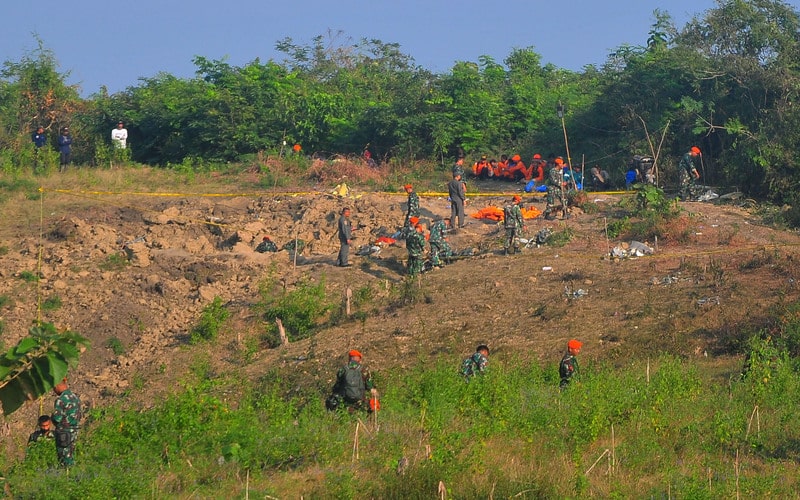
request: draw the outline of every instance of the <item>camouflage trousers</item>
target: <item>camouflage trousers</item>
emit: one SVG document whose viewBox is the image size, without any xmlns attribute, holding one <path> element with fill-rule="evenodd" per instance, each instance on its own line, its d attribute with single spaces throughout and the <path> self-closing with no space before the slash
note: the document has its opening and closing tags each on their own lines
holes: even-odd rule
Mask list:
<svg viewBox="0 0 800 500">
<path fill-rule="evenodd" d="M 521 234 L 521 229 L 517 228 L 506 228 L 506 237 L 504 245 L 504 249 L 507 254 L 514 253 L 519 253 L 521 246 L 520 238 Z"/>
<path fill-rule="evenodd" d="M 546 193 L 546 204 L 545 215 L 551 214 L 555 209 L 555 203 L 557 197 L 565 213 L 567 212 L 567 203 L 565 195 L 564 190 L 558 186 L 554 186 L 548 185 Z"/>
<path fill-rule="evenodd" d="M 685 169 L 680 169 L 679 186 L 679 195 L 683 201 L 690 201 L 697 191 L 697 187 L 695 179 L 688 174 Z"/>
<path fill-rule="evenodd" d="M 55 431 L 55 441 L 57 456 L 60 464 L 64 467 L 71 467 L 75 465 L 74 457 L 75 451 L 75 444 L 77 440 L 78 429 L 71 428 L 69 429 L 61 429 Z"/>
<path fill-rule="evenodd" d="M 430 243 L 430 257 L 431 261 L 434 266 L 442 266 L 442 258 L 446 261 L 453 256 L 453 252 L 449 244 L 445 241 L 440 241 L 442 242 Z"/>
<path fill-rule="evenodd" d="M 421 273 L 423 270 L 424 260 L 422 256 L 409 256 L 407 267 L 407 272 L 409 276 L 414 276 Z"/>
</svg>

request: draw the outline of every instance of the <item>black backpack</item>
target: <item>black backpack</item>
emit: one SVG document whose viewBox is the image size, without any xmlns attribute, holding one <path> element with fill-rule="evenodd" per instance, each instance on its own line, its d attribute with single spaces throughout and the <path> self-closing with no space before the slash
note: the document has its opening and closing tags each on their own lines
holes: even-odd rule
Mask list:
<svg viewBox="0 0 800 500">
<path fill-rule="evenodd" d="M 361 365 L 354 367 L 347 367 L 341 377 L 338 384 L 341 390 L 341 394 L 347 402 L 352 403 L 363 400 L 365 395 L 365 386 L 361 370 Z"/>
</svg>

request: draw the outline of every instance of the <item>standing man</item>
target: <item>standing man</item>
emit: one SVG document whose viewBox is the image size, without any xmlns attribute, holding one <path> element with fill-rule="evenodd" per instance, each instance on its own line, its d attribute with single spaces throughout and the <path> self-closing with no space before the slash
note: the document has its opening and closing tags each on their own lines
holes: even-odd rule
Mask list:
<svg viewBox="0 0 800 500">
<path fill-rule="evenodd" d="M 342 211 L 338 223 L 338 235 L 340 243 L 340 249 L 337 260 L 337 266 L 344 267 L 349 267 L 349 249 L 352 237 L 352 227 L 351 222 L 349 219 L 351 213 L 350 208 L 346 207 L 342 209 Z"/>
<path fill-rule="evenodd" d="M 563 218 L 568 218 L 566 197 L 564 191 L 564 178 L 563 171 L 564 161 L 560 156 L 554 159 L 554 164 L 548 172 L 547 180 L 546 207 L 544 214 L 545 220 L 554 220 L 556 216 L 552 213 L 555 211 L 555 198 L 558 197 L 562 208 Z"/>
<path fill-rule="evenodd" d="M 504 225 L 506 232 L 506 240 L 504 246 L 504 254 L 507 255 L 520 252 L 520 239 L 524 226 L 524 222 L 520 207 L 521 199 L 520 195 L 515 195 L 510 203 L 504 207 Z"/>
<path fill-rule="evenodd" d="M 456 221 L 458 218 L 458 228 L 463 228 L 464 226 L 466 195 L 466 190 L 463 182 L 462 181 L 462 174 L 458 174 L 454 173 L 453 179 L 448 184 L 448 191 L 451 202 L 451 223 L 455 229 L 456 225 Z"/>
<path fill-rule="evenodd" d="M 36 149 L 37 155 L 39 149 L 45 146 L 47 141 L 43 126 L 38 126 L 36 130 L 32 135 L 32 141 Z"/>
<path fill-rule="evenodd" d="M 404 189 L 408 195 L 407 204 L 407 211 L 404 222 L 404 228 L 409 228 L 412 226 L 410 218 L 415 217 L 419 218 L 420 214 L 419 196 L 414 192 L 412 184 L 405 184 Z"/>
<path fill-rule="evenodd" d="M 128 132 L 126 128 L 124 128 L 124 123 L 121 121 L 119 121 L 116 128 L 112 130 L 111 135 L 112 143 L 116 149 L 126 149 L 126 143 L 128 136 Z"/>
<path fill-rule="evenodd" d="M 452 250 L 447 241 L 445 236 L 450 219 L 444 219 L 437 217 L 432 224 L 429 237 L 430 255 L 432 265 L 436 267 L 442 267 L 442 258 L 446 260 L 453 256 Z"/>
<path fill-rule="evenodd" d="M 62 172 L 66 171 L 71 159 L 71 147 L 73 140 L 70 134 L 68 127 L 63 127 L 61 134 L 58 139 L 58 143 L 60 154 L 60 171 Z"/>
<path fill-rule="evenodd" d="M 563 389 L 569 385 L 571 381 L 578 373 L 579 369 L 578 362 L 576 357 L 580 352 L 582 345 L 580 341 L 573 339 L 568 341 L 567 346 L 567 351 L 562 359 L 559 367 L 560 383 L 560 388 Z"/>
<path fill-rule="evenodd" d="M 696 187 L 696 182 L 701 177 L 695 165 L 696 158 L 701 157 L 701 152 L 698 147 L 692 146 L 690 150 L 682 156 L 679 166 L 679 174 L 680 196 L 683 201 L 691 201 L 692 196 Z"/>
<path fill-rule="evenodd" d="M 406 246 L 408 253 L 407 271 L 409 276 L 415 276 L 423 271 L 425 247 L 425 238 L 424 234 L 425 226 L 418 222 L 414 227 L 414 231 L 406 238 Z"/>
<path fill-rule="evenodd" d="M 54 411 L 51 418 L 55 426 L 55 442 L 57 454 L 60 464 L 64 467 L 70 467 L 74 465 L 74 457 L 75 447 L 81 416 L 81 403 L 78 396 L 69 390 L 66 378 L 65 378 L 53 388 L 57 397 L 54 404 Z"/>
<path fill-rule="evenodd" d="M 32 141 L 35 147 L 34 156 L 35 168 L 39 167 L 41 163 L 40 154 L 40 149 L 46 145 L 47 139 L 44 130 L 43 126 L 38 126 L 36 130 L 32 135 Z"/>
<path fill-rule="evenodd" d="M 463 164 L 464 164 L 464 158 L 463 156 L 459 156 L 457 160 L 452 169 L 453 178 L 457 175 L 463 176 L 465 172 Z"/>
</svg>

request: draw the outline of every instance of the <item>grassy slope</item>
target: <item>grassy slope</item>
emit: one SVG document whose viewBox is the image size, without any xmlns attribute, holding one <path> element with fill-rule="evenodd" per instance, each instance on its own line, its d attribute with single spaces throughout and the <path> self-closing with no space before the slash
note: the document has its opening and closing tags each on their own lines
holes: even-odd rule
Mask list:
<svg viewBox="0 0 800 500">
<path fill-rule="evenodd" d="M 361 324 L 347 321 L 237 370 L 218 362 L 226 341 L 186 348 L 181 355 L 188 360 L 175 396 L 149 410 L 139 410 L 154 394 L 147 384 L 133 387 L 115 407 L 97 409 L 81 440 L 80 463 L 66 487 L 61 474 L 41 471 L 53 462 L 46 450 L 37 450 L 26 463 L 6 470 L 12 490 L 18 496 L 105 498 L 112 496 L 222 497 L 249 494 L 285 498 L 432 498 L 442 482 L 452 498 L 495 497 L 647 497 L 668 494 L 708 498 L 765 495 L 790 496 L 797 488 L 798 433 L 792 424 L 800 393 L 791 363 L 759 343 L 765 354 L 757 375 L 741 382 L 739 375 L 743 342 L 756 327 L 768 326 L 780 337 L 792 336 L 794 290 L 778 284 L 775 277 L 795 272 L 783 263 L 792 258 L 788 251 L 730 254 L 682 259 L 693 251 L 736 246 L 737 235 L 729 227 L 712 241 L 664 244 L 666 257 L 630 264 L 624 271 L 657 276 L 679 272 L 686 280 L 672 287 L 631 287 L 618 268 L 600 272 L 579 259 L 561 267 L 561 273 L 516 279 L 504 260 L 491 257 L 449 269 L 453 274 L 426 278 L 420 292 L 404 291 L 398 282 L 385 298 L 377 292 Z M 319 400 L 336 360 L 330 358 L 356 331 L 372 348 L 385 404 L 378 425 L 369 421 L 359 436 L 359 460 L 353 460 L 354 417 L 324 414 Z M 141 171 L 81 172 L 64 179 L 35 179 L 45 185 L 133 191 L 172 188 L 198 192 L 248 188 L 253 185 L 230 185 L 228 179 L 148 172 L 146 185 L 140 184 Z M 582 382 L 563 394 L 557 390 L 554 370 L 563 337 L 591 338 L 594 345 L 585 351 Z M 485 380 L 467 385 L 456 378 L 453 367 L 475 337 L 470 330 L 502 347 L 492 356 L 492 370 Z M 605 246 L 595 231 L 578 232 L 570 248 L 520 256 L 517 266 L 535 270 L 561 252 L 563 259 Z M 510 311 L 483 310 L 479 304 L 450 305 L 449 297 L 456 286 L 487 291 L 500 300 L 515 304 Z M 3 209 L 14 211 L 12 228 L 37 227 L 36 206 L 7 201 Z M 600 301 L 564 301 L 563 286 L 588 286 L 604 298 Z M 385 327 L 398 314 L 417 323 L 405 332 Z M 699 298 L 719 296 L 726 307 L 697 306 Z M 395 308 L 397 293 L 415 301 L 409 306 Z M 403 475 L 395 470 L 402 456 L 409 462 Z M 503 298 L 533 295 L 524 305 Z M 292 361 L 316 351 L 318 359 Z M 11 193 L 6 200 L 19 201 L 25 195 Z M 785 321 L 773 319 L 783 309 Z M 246 322 L 235 327 L 256 328 Z"/>
</svg>

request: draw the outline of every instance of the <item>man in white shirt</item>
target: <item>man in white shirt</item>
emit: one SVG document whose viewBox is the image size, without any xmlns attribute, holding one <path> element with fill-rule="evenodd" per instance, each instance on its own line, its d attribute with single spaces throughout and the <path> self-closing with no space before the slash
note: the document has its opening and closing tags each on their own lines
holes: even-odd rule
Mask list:
<svg viewBox="0 0 800 500">
<path fill-rule="evenodd" d="M 113 129 L 111 133 L 112 143 L 116 148 L 121 149 L 125 149 L 128 135 L 127 129 L 124 128 L 124 124 L 121 120 L 115 129 Z"/>
</svg>

